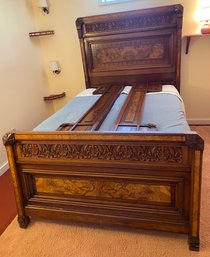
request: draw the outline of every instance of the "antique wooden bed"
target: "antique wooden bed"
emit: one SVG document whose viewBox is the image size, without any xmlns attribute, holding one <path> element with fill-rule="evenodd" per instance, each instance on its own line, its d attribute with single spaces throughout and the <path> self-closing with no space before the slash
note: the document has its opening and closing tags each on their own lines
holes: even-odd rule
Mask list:
<svg viewBox="0 0 210 257">
<path fill-rule="evenodd" d="M 138 131 L 122 133 L 115 131 L 105 132 L 89 131 L 80 127 L 79 131 L 66 131 L 42 132 L 38 131 L 24 132 L 13 131 L 6 134 L 3 139 L 7 152 L 12 175 L 17 204 L 19 225 L 23 228 L 28 227 L 30 215 L 48 218 L 57 218 L 101 224 L 113 224 L 123 226 L 185 233 L 189 235 L 189 245 L 191 250 L 199 250 L 199 220 L 203 140 L 197 133 L 165 133 L 151 132 L 143 133 Z M 81 47 L 83 63 L 85 73 L 86 87 L 97 87 L 103 83 L 104 87 L 117 84 L 128 85 L 147 85 L 174 84 L 179 91 L 180 85 L 180 64 L 182 19 L 183 9 L 181 5 L 173 5 L 164 7 L 88 17 L 77 19 L 76 23 Z M 130 118 L 134 123 L 134 114 Z M 93 117 L 98 117 L 96 112 Z"/>
</svg>

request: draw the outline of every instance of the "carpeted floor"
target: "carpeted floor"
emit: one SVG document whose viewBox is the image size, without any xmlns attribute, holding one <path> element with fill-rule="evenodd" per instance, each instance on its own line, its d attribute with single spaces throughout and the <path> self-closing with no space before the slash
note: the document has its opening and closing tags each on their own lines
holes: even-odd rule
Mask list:
<svg viewBox="0 0 210 257">
<path fill-rule="evenodd" d="M 205 147 L 203 169 L 202 199 L 201 216 L 201 248 L 200 252 L 193 252 L 188 250 L 187 235 L 182 235 L 169 233 L 140 230 L 134 230 L 105 227 L 93 226 L 60 221 L 48 221 L 41 219 L 32 219 L 31 225 L 26 230 L 20 229 L 15 219 L 0 238 L 0 256 L 3 257 L 89 257 L 157 257 L 198 257 L 210 257 L 210 176 L 208 170 L 210 166 L 210 127 L 194 127 L 205 140 Z"/>
</svg>

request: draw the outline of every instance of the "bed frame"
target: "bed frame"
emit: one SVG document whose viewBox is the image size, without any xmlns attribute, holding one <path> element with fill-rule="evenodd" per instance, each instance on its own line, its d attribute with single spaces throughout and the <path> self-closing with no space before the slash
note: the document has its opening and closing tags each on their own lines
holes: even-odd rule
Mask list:
<svg viewBox="0 0 210 257">
<path fill-rule="evenodd" d="M 25 228 L 29 225 L 29 216 L 36 216 L 48 218 L 57 218 L 101 224 L 113 224 L 122 226 L 185 233 L 189 235 L 189 246 L 191 250 L 199 250 L 199 221 L 202 155 L 204 143 L 201 137 L 195 133 L 170 134 L 162 133 L 152 133 L 86 132 L 82 131 L 76 132 L 61 131 L 49 132 L 23 132 L 13 131 L 6 134 L 3 139 L 7 152 L 14 185 L 20 227 Z M 180 63 L 182 18 L 183 8 L 179 5 L 168 6 L 120 13 L 79 18 L 76 23 L 81 47 L 83 63 L 85 73 L 86 87 L 97 87 L 102 84 L 107 85 L 118 83 L 135 85 L 140 84 L 174 84 L 179 91 L 180 83 Z"/>
</svg>

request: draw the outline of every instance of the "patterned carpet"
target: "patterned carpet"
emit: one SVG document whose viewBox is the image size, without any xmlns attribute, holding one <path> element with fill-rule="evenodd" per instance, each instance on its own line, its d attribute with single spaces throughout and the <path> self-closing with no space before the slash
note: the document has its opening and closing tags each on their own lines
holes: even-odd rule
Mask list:
<svg viewBox="0 0 210 257">
<path fill-rule="evenodd" d="M 201 127 L 193 127 L 205 140 L 205 146 L 203 167 L 202 188 L 201 219 L 201 248 L 200 252 L 193 252 L 188 250 L 187 235 L 182 235 L 170 233 L 148 231 L 142 230 L 120 229 L 109 227 L 90 226 L 61 221 L 48 221 L 41 219 L 32 219 L 31 225 L 25 230 L 20 229 L 15 219 L 0 238 L 0 256 L 5 257 L 66 257 L 70 256 L 79 257 L 152 257 L 160 257 L 205 257 L 210 256 L 210 175 L 209 171 L 210 163 L 210 127 Z"/>
</svg>

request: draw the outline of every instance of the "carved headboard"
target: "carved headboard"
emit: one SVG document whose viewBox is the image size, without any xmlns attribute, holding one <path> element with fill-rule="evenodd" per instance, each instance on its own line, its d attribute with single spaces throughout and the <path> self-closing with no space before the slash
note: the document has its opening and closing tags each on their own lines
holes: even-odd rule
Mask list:
<svg viewBox="0 0 210 257">
<path fill-rule="evenodd" d="M 86 83 L 86 87 L 96 87 L 100 84 L 120 83 L 129 84 L 133 84 L 143 82 L 148 82 L 167 83 L 175 85 L 179 91 L 180 85 L 180 69 L 181 47 L 181 35 L 183 7 L 180 5 L 173 5 L 169 6 L 153 8 L 117 13 L 78 18 L 76 24 L 80 41 Z"/>
</svg>

